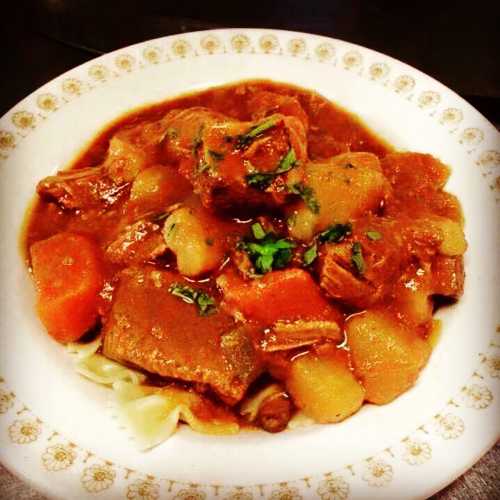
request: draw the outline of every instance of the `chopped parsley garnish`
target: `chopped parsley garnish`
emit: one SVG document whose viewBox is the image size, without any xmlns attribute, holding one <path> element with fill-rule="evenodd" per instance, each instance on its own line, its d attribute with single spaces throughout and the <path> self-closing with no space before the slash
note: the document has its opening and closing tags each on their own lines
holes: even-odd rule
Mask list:
<svg viewBox="0 0 500 500">
<path fill-rule="evenodd" d="M 359 275 L 363 275 L 365 270 L 365 264 L 362 251 L 362 245 L 358 242 L 354 242 L 352 248 L 351 263 L 355 268 L 358 274 Z"/>
<path fill-rule="evenodd" d="M 240 148 L 248 146 L 255 138 L 263 133 L 268 130 L 274 127 L 279 121 L 274 117 L 272 117 L 252 127 L 244 134 L 237 136 L 237 146 Z"/>
<path fill-rule="evenodd" d="M 265 230 L 263 228 L 259 222 L 252 224 L 251 228 L 252 230 L 253 236 L 258 240 L 265 238 L 266 234 Z"/>
<path fill-rule="evenodd" d="M 284 173 L 290 170 L 296 165 L 297 161 L 295 153 L 293 149 L 294 148 L 290 148 L 283 158 L 281 159 L 277 168 L 274 173 L 279 174 Z"/>
<path fill-rule="evenodd" d="M 193 140 L 192 147 L 192 152 L 193 156 L 196 156 L 198 148 L 203 144 L 202 135 L 204 126 L 202 124 L 199 128 L 197 133 Z"/>
<path fill-rule="evenodd" d="M 198 165 L 196 169 L 198 174 L 200 174 L 210 169 L 211 168 L 209 164 L 206 161 L 202 160 L 201 160 Z"/>
<path fill-rule="evenodd" d="M 216 151 L 212 150 L 208 150 L 208 153 L 212 159 L 213 158 L 216 161 L 220 161 L 224 159 L 225 155 L 223 153 Z"/>
<path fill-rule="evenodd" d="M 168 290 L 171 294 L 189 304 L 197 305 L 200 316 L 206 316 L 214 313 L 216 310 L 215 300 L 207 294 L 191 287 L 180 283 L 172 283 Z"/>
<path fill-rule="evenodd" d="M 310 265 L 316 260 L 317 256 L 317 244 L 315 243 L 312 245 L 304 252 L 303 257 L 303 261 L 304 265 L 308 266 Z"/>
<path fill-rule="evenodd" d="M 274 178 L 274 174 L 268 173 L 254 173 L 246 175 L 246 179 L 247 185 L 255 188 L 261 190 L 265 190 L 270 185 Z"/>
<path fill-rule="evenodd" d="M 366 231 L 366 235 L 370 240 L 375 241 L 379 240 L 382 238 L 382 234 L 380 232 L 373 230 L 368 230 L 370 231 Z"/>
<path fill-rule="evenodd" d="M 168 139 L 173 140 L 177 139 L 178 137 L 178 132 L 175 128 L 169 127 L 166 132 Z"/>
<path fill-rule="evenodd" d="M 284 238 L 278 238 L 274 233 L 266 233 L 259 223 L 252 224 L 252 231 L 254 238 L 258 241 L 243 241 L 238 246 L 247 253 L 255 269 L 258 274 L 264 274 L 274 269 L 280 269 L 286 267 L 292 258 L 292 250 L 296 245 L 291 241 Z"/>
<path fill-rule="evenodd" d="M 281 159 L 276 170 L 269 172 L 255 172 L 247 175 L 246 180 L 248 185 L 261 190 L 265 190 L 272 182 L 276 176 L 287 172 L 293 168 L 298 164 L 294 150 L 291 147 L 286 154 Z"/>
<path fill-rule="evenodd" d="M 304 183 L 300 182 L 292 185 L 289 189 L 291 193 L 299 195 L 303 200 L 307 206 L 314 214 L 318 214 L 320 209 L 320 205 L 315 197 L 314 190 L 310 187 L 305 185 Z"/>
<path fill-rule="evenodd" d="M 322 242 L 332 242 L 337 243 L 341 241 L 352 233 L 352 226 L 349 222 L 345 224 L 335 224 L 331 226 L 321 233 L 320 233 L 318 238 Z"/>
</svg>

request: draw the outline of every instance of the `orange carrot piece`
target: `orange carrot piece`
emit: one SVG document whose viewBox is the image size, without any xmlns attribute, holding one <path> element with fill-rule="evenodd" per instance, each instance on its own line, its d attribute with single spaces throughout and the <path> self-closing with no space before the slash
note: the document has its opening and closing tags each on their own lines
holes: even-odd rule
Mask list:
<svg viewBox="0 0 500 500">
<path fill-rule="evenodd" d="M 103 274 L 99 247 L 85 236 L 71 233 L 60 233 L 45 240 L 34 243 L 30 249 L 33 273 L 38 291 L 37 312 L 42 322 L 52 337 L 58 341 L 64 343 L 77 340 L 95 324 L 98 313 L 99 295 L 103 282 Z"/>
<path fill-rule="evenodd" d="M 224 302 L 226 306 L 232 313 L 239 312 L 246 318 L 268 325 L 272 325 L 279 320 L 292 321 L 302 319 L 319 319 L 340 321 L 341 315 L 322 295 L 319 288 L 310 275 L 304 270 L 294 268 L 285 270 L 271 272 L 258 279 L 246 282 L 230 272 L 218 278 L 218 282 L 224 293 Z"/>
</svg>

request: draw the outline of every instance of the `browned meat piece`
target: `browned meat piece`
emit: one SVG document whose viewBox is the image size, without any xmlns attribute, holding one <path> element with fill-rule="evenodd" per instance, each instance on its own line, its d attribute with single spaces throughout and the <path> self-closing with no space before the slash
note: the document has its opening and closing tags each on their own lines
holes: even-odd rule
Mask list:
<svg viewBox="0 0 500 500">
<path fill-rule="evenodd" d="M 116 185 L 109 177 L 105 175 L 102 168 L 97 168 L 91 167 L 89 168 L 60 172 L 56 175 L 50 176 L 40 181 L 37 187 L 37 192 L 42 198 L 57 201 L 59 205 L 68 209 L 87 208 L 96 208 L 105 205 L 111 205 L 117 201 L 122 196 L 128 192 L 127 185 Z"/>
<path fill-rule="evenodd" d="M 164 253 L 168 249 L 163 237 L 160 224 L 151 221 L 141 220 L 126 227 L 110 245 L 106 248 L 106 257 L 112 262 L 116 264 L 127 265 L 140 264 L 150 261 Z"/>
<path fill-rule="evenodd" d="M 433 292 L 437 295 L 445 296 L 457 300 L 462 296 L 465 276 L 464 271 L 464 264 L 462 256 L 456 257 L 448 257 L 439 255 L 435 257 L 432 266 Z"/>
<path fill-rule="evenodd" d="M 249 331 L 236 325 L 231 317 L 219 311 L 207 316 L 200 316 L 196 306 L 185 302 L 168 291 L 174 282 L 187 284 L 179 274 L 147 267 L 130 268 L 122 272 L 115 294 L 112 308 L 103 328 L 103 354 L 112 359 L 134 365 L 153 373 L 186 381 L 209 384 L 220 397 L 230 405 L 239 401 L 260 370 Z"/>
<path fill-rule="evenodd" d="M 261 120 L 265 117 L 275 113 L 279 113 L 286 116 L 293 116 L 300 120 L 307 132 L 309 125 L 309 120 L 307 115 L 300 103 L 299 99 L 294 96 L 284 95 L 268 91 L 259 91 L 252 94 L 247 103 L 247 108 L 251 113 L 253 120 Z"/>
<path fill-rule="evenodd" d="M 287 192 L 287 187 L 302 180 L 303 174 L 301 163 L 307 158 L 307 145 L 305 129 L 301 121 L 297 117 L 274 114 L 258 122 L 241 122 L 204 108 L 197 107 L 184 110 L 174 110 L 164 118 L 164 122 L 169 124 L 167 138 L 163 145 L 164 161 L 178 163 L 180 172 L 193 184 L 194 190 L 200 197 L 205 207 L 223 211 L 229 208 L 247 210 L 253 207 L 271 207 L 284 203 Z"/>
<path fill-rule="evenodd" d="M 400 274 L 408 265 L 410 257 L 398 221 L 376 217 L 367 217 L 355 223 L 351 235 L 339 243 L 326 243 L 321 248 L 318 268 L 320 277 L 320 285 L 331 297 L 349 305 L 362 308 L 367 307 L 381 300 L 391 292 L 392 286 Z"/>
<path fill-rule="evenodd" d="M 159 154 L 159 146 L 167 131 L 167 125 L 162 120 L 154 122 L 148 122 L 119 130 L 111 139 L 106 158 L 101 166 L 61 172 L 54 176 L 50 176 L 44 179 L 38 184 L 37 191 L 40 196 L 53 200 L 63 207 L 71 209 L 85 209 L 111 205 L 117 201 L 121 195 L 129 192 L 129 183 L 134 180 L 137 175 L 151 164 L 155 163 Z"/>
<path fill-rule="evenodd" d="M 263 339 L 260 346 L 263 351 L 270 352 L 289 350 L 314 344 L 322 341 L 329 340 L 339 344 L 344 338 L 339 325 L 336 321 L 320 320 L 297 320 L 292 322 L 282 321 L 277 321 L 271 329 L 266 329 Z"/>
</svg>

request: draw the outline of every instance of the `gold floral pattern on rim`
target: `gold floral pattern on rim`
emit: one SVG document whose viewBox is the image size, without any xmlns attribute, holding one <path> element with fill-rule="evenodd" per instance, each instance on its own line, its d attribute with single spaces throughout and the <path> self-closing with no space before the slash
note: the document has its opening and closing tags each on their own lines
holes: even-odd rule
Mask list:
<svg viewBox="0 0 500 500">
<path fill-rule="evenodd" d="M 13 443 L 20 444 L 28 444 L 36 441 L 41 433 L 41 423 L 37 420 L 32 420 L 24 419 L 22 420 L 16 420 L 9 426 L 8 430 L 10 439 Z"/>
<path fill-rule="evenodd" d="M 491 403 L 493 399 L 493 394 L 487 386 L 483 385 L 476 384 L 472 384 L 472 385 L 464 387 L 461 392 L 465 403 L 468 407 L 476 409 L 484 409 L 488 407 Z"/>
<path fill-rule="evenodd" d="M 30 112 L 26 111 L 16 111 L 12 116 L 12 122 L 17 128 L 22 129 L 34 128 L 36 121 L 34 114 Z"/>
<path fill-rule="evenodd" d="M 259 45 L 261 49 L 264 53 L 271 53 L 275 51 L 279 48 L 279 43 L 278 38 L 274 35 L 270 34 L 266 34 L 266 35 L 261 36 L 259 40 Z"/>
<path fill-rule="evenodd" d="M 349 495 L 349 484 L 340 476 L 332 476 L 319 483 L 317 490 L 316 489 L 317 493 L 322 500 L 346 500 Z"/>
<path fill-rule="evenodd" d="M 1 390 L 0 391 L 0 414 L 3 414 L 7 412 L 13 406 L 15 398 L 14 394 L 12 392 L 8 392 Z"/>
<path fill-rule="evenodd" d="M 303 39 L 299 38 L 293 38 L 295 39 L 291 39 L 288 43 L 287 46 L 289 53 L 293 56 L 297 56 L 304 53 L 306 50 L 306 43 Z"/>
<path fill-rule="evenodd" d="M 333 58 L 335 54 L 335 49 L 334 47 L 331 43 L 325 42 L 318 45 L 315 50 L 315 53 L 317 57 L 321 62 L 325 62 L 332 59 Z"/>
<path fill-rule="evenodd" d="M 82 83 L 80 80 L 73 78 L 68 78 L 63 81 L 62 86 L 63 91 L 68 94 L 73 95 L 80 95 L 82 91 Z"/>
<path fill-rule="evenodd" d="M 365 481 L 371 486 L 376 487 L 381 487 L 385 486 L 391 482 L 393 477 L 393 469 L 391 465 L 386 462 L 382 460 L 376 460 L 372 459 L 367 462 L 362 478 Z"/>
<path fill-rule="evenodd" d="M 89 69 L 88 73 L 91 78 L 97 81 L 105 81 L 109 75 L 109 71 L 107 67 L 102 64 L 93 64 Z"/>
<path fill-rule="evenodd" d="M 58 99 L 54 94 L 46 93 L 38 96 L 36 101 L 39 108 L 45 111 L 53 111 L 57 109 L 58 105 Z"/>
<path fill-rule="evenodd" d="M 301 500 L 304 498 L 300 494 L 299 489 L 295 487 L 291 487 L 286 484 L 281 484 L 279 488 L 271 492 L 271 494 L 268 498 L 268 500 Z"/>
<path fill-rule="evenodd" d="M 160 48 L 155 46 L 149 46 L 144 49 L 142 54 L 144 59 L 148 62 L 152 64 L 157 64 L 159 63 L 161 58 L 162 52 Z"/>
<path fill-rule="evenodd" d="M 183 58 L 187 56 L 192 49 L 190 43 L 183 39 L 178 39 L 172 43 L 171 48 L 173 54 L 179 57 Z"/>
<path fill-rule="evenodd" d="M 419 107 L 424 108 L 432 108 L 436 107 L 439 103 L 441 99 L 440 94 L 434 91 L 425 91 L 420 94 L 418 99 L 418 103 Z"/>
<path fill-rule="evenodd" d="M 200 490 L 193 486 L 188 488 L 180 490 L 173 498 L 173 500 L 205 500 L 207 497 L 206 493 Z"/>
<path fill-rule="evenodd" d="M 209 54 L 212 54 L 216 52 L 221 48 L 222 44 L 219 38 L 214 35 L 207 35 L 202 38 L 200 42 L 200 45 L 203 50 Z"/>
<path fill-rule="evenodd" d="M 106 464 L 102 465 L 94 465 L 84 468 L 81 478 L 81 482 L 85 490 L 90 493 L 98 493 L 111 487 L 114 482 L 116 477 L 116 473 L 110 465 Z"/>
<path fill-rule="evenodd" d="M 126 498 L 129 500 L 157 500 L 160 495 L 160 489 L 159 485 L 152 480 L 148 478 L 149 479 L 140 479 L 129 485 L 127 489 Z"/>
<path fill-rule="evenodd" d="M 488 371 L 491 377 L 496 378 L 500 378 L 500 356 L 498 355 L 494 355 L 485 359 L 485 363 Z M 500 183 L 500 177 L 496 177 L 496 184 L 498 185 L 497 189 L 500 188 L 499 181 Z"/>
<path fill-rule="evenodd" d="M 359 51 L 355 50 L 351 50 L 344 54 L 343 58 L 342 58 L 344 65 L 345 69 L 352 69 L 361 66 L 363 60 L 362 56 Z"/>
<path fill-rule="evenodd" d="M 16 143 L 14 135 L 10 132 L 2 130 L 0 130 L 0 149 L 5 150 L 9 149 L 14 148 Z"/>
<path fill-rule="evenodd" d="M 243 34 L 237 34 L 233 36 L 232 37 L 230 42 L 232 47 L 236 52 L 241 53 L 250 48 L 251 44 L 249 37 Z"/>
<path fill-rule="evenodd" d="M 455 125 L 461 122 L 463 118 L 463 112 L 457 108 L 446 108 L 441 114 L 440 123 L 448 125 Z"/>
<path fill-rule="evenodd" d="M 73 446 L 59 444 L 48 447 L 42 455 L 42 463 L 44 468 L 48 471 L 60 471 L 69 468 L 74 462 L 77 456 Z"/>
<path fill-rule="evenodd" d="M 459 143 L 471 146 L 475 146 L 481 143 L 484 139 L 484 132 L 477 128 L 467 128 L 462 132 Z"/>
<path fill-rule="evenodd" d="M 115 59 L 115 64 L 118 69 L 123 70 L 128 72 L 132 71 L 133 68 L 135 64 L 135 59 L 132 55 L 128 54 L 119 54 Z"/>
<path fill-rule="evenodd" d="M 248 491 L 247 491 L 241 487 L 240 488 L 236 488 L 236 490 L 232 492 L 228 495 L 224 497 L 224 500 L 253 500 L 253 494 Z"/>
<path fill-rule="evenodd" d="M 404 443 L 405 450 L 402 457 L 404 461 L 410 465 L 420 465 L 431 459 L 432 454 L 432 450 L 430 445 L 426 442 L 421 441 L 416 439 L 407 439 Z"/>
<path fill-rule="evenodd" d="M 451 414 L 450 414 L 436 416 L 436 431 L 442 438 L 447 440 L 452 439 L 456 439 L 462 435 L 465 429 L 465 425 L 462 419 L 456 415 Z"/>
<path fill-rule="evenodd" d="M 493 150 L 489 150 L 484 152 L 479 156 L 478 163 L 483 166 L 500 166 L 500 152 L 498 151 Z"/>
<path fill-rule="evenodd" d="M 416 83 L 414 78 L 408 75 L 401 75 L 395 79 L 393 86 L 395 91 L 399 93 L 405 93 L 410 92 L 414 88 Z"/>
<path fill-rule="evenodd" d="M 380 80 L 388 75 L 390 70 L 388 64 L 384 63 L 374 63 L 369 67 L 369 71 L 370 77 L 374 80 Z"/>
</svg>

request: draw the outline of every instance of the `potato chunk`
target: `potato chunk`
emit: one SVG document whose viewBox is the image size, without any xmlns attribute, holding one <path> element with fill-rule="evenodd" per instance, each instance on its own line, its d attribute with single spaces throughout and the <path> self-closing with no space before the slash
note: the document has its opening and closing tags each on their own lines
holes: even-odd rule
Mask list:
<svg viewBox="0 0 500 500">
<path fill-rule="evenodd" d="M 318 206 L 318 210 L 313 210 L 302 201 L 296 203 L 289 210 L 289 226 L 290 234 L 295 238 L 306 241 L 312 238 L 316 233 L 325 229 L 330 225 L 336 223 L 345 223 L 365 213 L 378 207 L 380 203 L 387 195 L 389 191 L 389 184 L 382 173 L 378 158 L 370 153 L 347 153 L 335 157 L 327 161 L 319 161 L 307 163 L 305 184 L 311 189 Z"/>
<path fill-rule="evenodd" d="M 295 359 L 292 363 L 289 377 L 287 381 L 287 387 L 296 405 L 308 416 L 321 423 L 338 422 L 355 413 L 362 405 L 364 398 L 364 390 L 349 368 L 346 352 L 330 346 L 323 346 L 315 351 L 311 351 L 306 354 Z"/>
<path fill-rule="evenodd" d="M 225 253 L 221 235 L 214 224 L 210 224 L 208 215 L 194 209 L 186 207 L 181 207 L 173 212 L 168 218 L 163 229 L 163 234 L 167 245 L 176 256 L 178 269 L 181 274 L 192 277 L 207 273 L 216 269 L 221 265 L 225 257 Z"/>
<path fill-rule="evenodd" d="M 403 326 L 386 312 L 372 310 L 352 317 L 346 324 L 347 340 L 350 350 L 355 374 L 361 379 L 366 391 L 366 399 L 372 403 L 381 404 L 388 403 L 407 390 L 414 384 L 420 371 L 427 362 L 431 350 L 429 344 Z"/>
<path fill-rule="evenodd" d="M 188 181 L 178 173 L 173 167 L 157 164 L 146 169 L 139 173 L 132 184 L 130 195 L 130 199 L 127 205 L 127 211 L 136 217 L 143 215 L 149 212 L 159 212 L 171 205 L 181 201 L 189 195 L 191 191 L 191 187 Z"/>
</svg>

